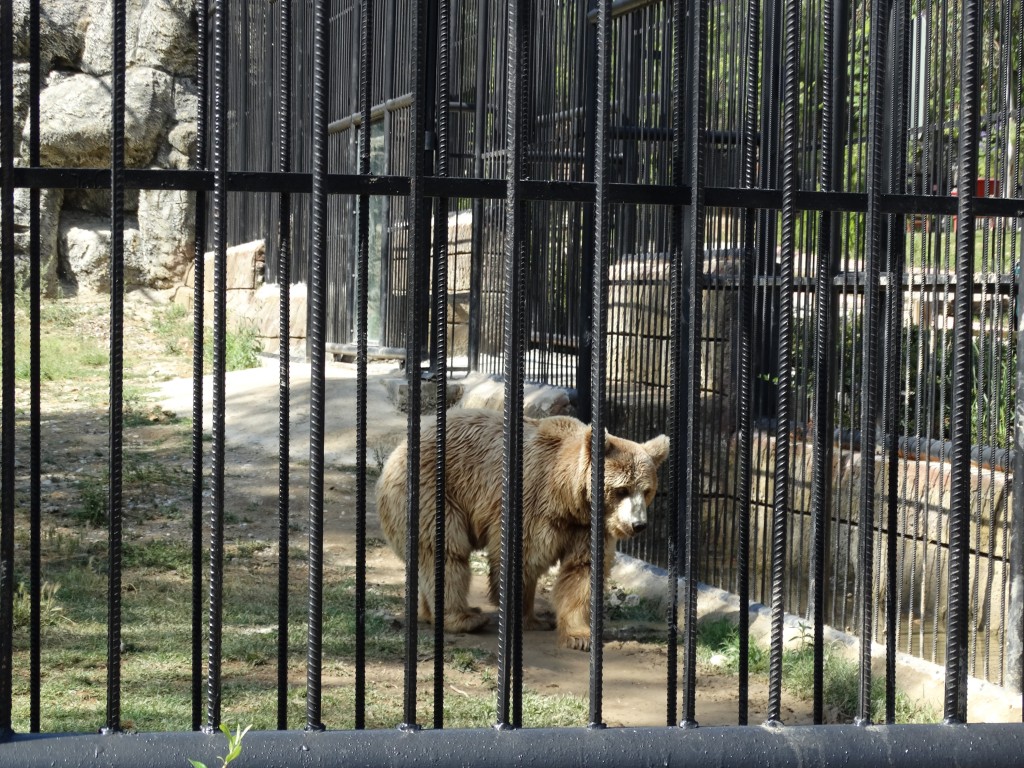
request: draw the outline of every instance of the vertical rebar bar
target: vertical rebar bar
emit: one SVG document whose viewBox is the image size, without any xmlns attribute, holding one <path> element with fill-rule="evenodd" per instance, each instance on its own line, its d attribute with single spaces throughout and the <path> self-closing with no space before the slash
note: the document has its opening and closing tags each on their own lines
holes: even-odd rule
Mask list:
<svg viewBox="0 0 1024 768">
<path fill-rule="evenodd" d="M 814 461 L 812 479 L 812 549 L 810 569 L 809 600 L 814 646 L 812 718 L 815 724 L 822 724 L 824 716 L 824 623 L 826 546 L 832 495 L 835 414 L 834 407 L 836 380 L 834 376 L 838 301 L 833 285 L 841 250 L 840 214 L 823 211 L 819 217 L 814 303 L 815 323 L 814 346 Z M 847 58 L 847 0 L 830 0 L 824 19 L 823 111 L 821 132 L 822 151 L 819 183 L 822 191 L 842 191 L 843 126 L 845 113 Z"/>
<path fill-rule="evenodd" d="M 972 310 L 975 249 L 975 181 L 978 169 L 978 148 L 981 51 L 980 47 L 982 6 L 980 0 L 962 0 L 962 33 L 957 183 L 956 284 L 954 300 L 953 372 L 950 420 L 952 448 L 951 457 L 947 637 L 945 676 L 944 721 L 948 723 L 965 723 L 967 714 L 968 611 L 971 466 Z"/>
<path fill-rule="evenodd" d="M 605 543 L 604 504 L 604 459 L 605 435 L 604 400 L 606 369 L 606 345 L 608 290 L 608 262 L 611 211 L 608 196 L 611 158 L 608 143 L 612 41 L 610 0 L 597 0 L 596 42 L 597 74 L 595 85 L 596 95 L 596 114 L 594 140 L 594 238 L 592 255 L 590 353 L 591 490 L 590 533 L 591 550 L 590 607 L 590 629 L 591 633 L 590 668 L 589 727 L 604 728 L 602 713 L 603 679 L 603 609 Z"/>
<path fill-rule="evenodd" d="M 883 220 L 881 210 L 884 150 L 882 124 L 885 102 L 884 76 L 890 0 L 872 0 L 869 50 L 867 203 L 865 236 L 866 266 L 862 328 L 862 355 L 861 470 L 859 523 L 860 613 L 860 668 L 858 714 L 856 722 L 867 726 L 871 721 L 871 650 L 873 626 L 876 483 L 876 451 L 879 390 L 878 359 L 878 332 L 880 325 L 880 264 L 882 256 Z"/>
<path fill-rule="evenodd" d="M 683 572 L 684 599 L 686 604 L 685 632 L 684 689 L 681 728 L 696 727 L 697 639 L 697 622 L 698 558 L 701 509 L 701 451 L 699 426 L 701 422 L 701 371 L 703 311 L 703 274 L 705 227 L 705 117 L 707 94 L 707 64 L 709 0 L 697 0 L 689 8 L 691 50 L 686 52 L 690 55 L 690 84 L 691 99 L 688 130 L 690 199 L 688 277 L 686 288 L 688 295 L 687 340 L 688 370 L 687 374 L 685 438 L 683 448 L 686 457 L 685 478 L 685 528 L 683 536 L 686 550 Z"/>
<path fill-rule="evenodd" d="M 425 171 L 426 90 L 426 0 L 416 0 L 413 10 L 410 71 L 414 94 L 409 123 L 412 136 L 410 143 L 410 189 L 407 212 L 410 218 L 406 292 L 407 317 L 405 338 L 408 416 L 407 435 L 408 464 L 407 481 L 408 512 L 406 550 L 406 617 L 404 693 L 402 730 L 416 730 L 420 727 L 416 721 L 418 635 L 417 626 L 419 582 L 418 578 L 420 519 L 420 461 L 421 369 L 425 306 L 424 297 L 428 291 L 427 266 L 429 251 L 426 235 L 429 224 L 426 209 L 427 201 L 423 187 Z"/>
<path fill-rule="evenodd" d="M 209 512 L 208 637 L 206 722 L 202 730 L 215 733 L 220 724 L 223 609 L 225 430 L 226 283 L 227 217 L 227 186 L 228 24 L 227 0 L 217 0 L 214 7 L 212 95 L 211 162 L 214 186 L 212 197 L 214 274 L 213 279 L 213 341 L 212 390 L 211 506 Z"/>
<path fill-rule="evenodd" d="M 738 619 L 739 648 L 738 691 L 738 724 L 747 725 L 749 692 L 750 516 L 752 473 L 753 322 L 753 282 L 755 267 L 756 210 L 747 208 L 742 212 L 742 260 L 737 299 L 738 366 L 737 435 L 737 484 L 736 488 L 737 526 L 738 593 L 740 609 Z M 757 127 L 758 109 L 759 56 L 761 32 L 760 0 L 748 0 L 745 43 L 744 98 L 742 133 L 742 186 L 746 189 L 755 188 L 759 150 Z"/>
<path fill-rule="evenodd" d="M 41 341 L 40 190 L 34 186 L 30 191 L 30 241 L 29 288 L 30 340 L 29 344 L 30 368 L 30 659 L 29 664 L 30 690 L 29 732 L 36 733 L 40 730 L 41 645 L 41 592 L 42 588 L 41 567 L 41 392 L 40 349 Z M 31 0 L 29 12 L 30 57 L 29 108 L 29 165 L 37 168 L 40 164 L 40 106 L 41 72 L 40 25 L 41 15 L 40 0 Z"/>
<path fill-rule="evenodd" d="M 113 733 L 121 730 L 121 638 L 122 544 L 123 382 L 124 212 L 125 113 L 126 9 L 124 0 L 115 0 L 112 4 L 112 60 L 111 87 L 112 112 L 111 147 L 111 200 L 110 304 L 109 413 L 108 496 L 107 503 L 108 525 L 107 705 L 105 731 Z"/>
<path fill-rule="evenodd" d="M 326 375 L 327 261 L 327 175 L 329 168 L 327 127 L 329 118 L 329 88 L 330 0 L 316 0 L 313 7 L 313 73 L 311 135 L 312 169 L 312 190 L 310 200 L 310 216 L 311 236 L 309 297 L 310 417 L 308 539 L 308 562 L 306 731 L 323 731 L 321 690 L 322 672 L 323 610 L 324 458 Z"/>
<path fill-rule="evenodd" d="M 528 104 L 525 91 L 529 68 L 529 1 L 512 0 L 507 9 L 506 72 L 506 183 L 504 263 L 505 285 L 503 346 L 505 383 L 504 406 L 504 439 L 500 586 L 499 590 L 498 705 L 498 727 L 517 728 L 522 725 L 522 551 L 522 438 L 523 371 L 525 354 L 525 205 L 521 188 L 525 176 Z"/>
<path fill-rule="evenodd" d="M 277 729 L 287 729 L 288 662 L 290 508 L 290 336 L 291 314 L 290 298 L 291 278 L 291 194 L 282 191 L 279 195 L 278 228 L 278 258 L 277 271 L 279 306 L 279 349 L 278 353 L 279 375 L 278 400 L 278 612 L 277 665 Z M 292 0 L 280 0 L 278 9 L 277 84 L 277 171 L 283 174 L 291 171 L 292 77 Z M 358 621 L 357 631 L 363 624 Z"/>
<path fill-rule="evenodd" d="M 895 723 L 896 691 L 896 660 L 900 598 L 904 576 L 897 555 L 899 543 L 898 518 L 899 435 L 898 430 L 899 379 L 902 361 L 902 342 L 903 294 L 906 240 L 904 216 L 889 216 L 886 271 L 888 276 L 885 295 L 885 342 L 884 346 L 882 407 L 884 426 L 886 497 L 886 602 L 885 625 L 886 658 L 885 675 L 885 723 Z M 907 150 L 905 94 L 909 68 L 907 60 L 908 4 L 903 0 L 894 0 L 892 4 L 892 40 L 890 55 L 886 143 L 888 144 L 886 192 L 891 194 L 904 192 Z"/>
<path fill-rule="evenodd" d="M 192 569 L 191 665 L 192 673 L 191 698 L 191 730 L 199 730 L 202 724 L 203 600 L 203 506 L 204 469 L 203 458 L 204 407 L 203 398 L 204 383 L 203 370 L 204 351 L 205 266 L 205 251 L 207 235 L 207 194 L 205 190 L 198 190 L 195 199 L 195 227 L 192 344 L 192 431 L 191 438 L 192 510 L 191 523 L 192 545 L 191 559 Z M 196 170 L 205 170 L 208 165 L 207 151 L 209 126 L 207 117 L 209 109 L 208 92 L 208 17 L 205 11 L 197 14 L 196 84 L 197 88 L 195 166 Z"/>
<path fill-rule="evenodd" d="M 778 316 L 779 340 L 778 367 L 777 422 L 775 441 L 774 491 L 771 527 L 771 623 L 768 702 L 766 725 L 781 725 L 781 702 L 787 529 L 790 509 L 790 467 L 792 414 L 793 297 L 797 219 L 796 194 L 798 190 L 797 141 L 799 109 L 800 3 L 788 2 L 784 11 L 782 134 L 780 166 L 782 199 L 779 266 Z"/>
<path fill-rule="evenodd" d="M 0 285 L 0 322 L 2 326 L 2 342 L 0 346 L 2 373 L 0 412 L 0 561 L 0 738 L 7 738 L 12 732 L 12 697 L 14 562 L 15 462 L 15 370 L 15 287 L 13 278 L 5 277 Z M 13 51 L 12 45 L 13 3 L 5 2 L 0 5 L 0 54 L 0 211 L 3 217 L 0 232 L 0 274 L 11 277 L 14 273 L 14 158 Z"/>
<path fill-rule="evenodd" d="M 434 291 L 433 317 L 435 330 L 433 367 L 436 389 L 435 543 L 434 585 L 439 585 L 435 590 L 434 616 L 439 618 L 434 622 L 434 684 L 433 723 L 435 728 L 443 728 L 444 682 L 444 636 L 445 590 L 439 587 L 445 583 L 446 534 L 445 461 L 447 388 L 448 274 L 448 199 L 442 197 L 436 201 L 434 222 L 435 256 L 433 279 Z M 449 71 L 450 13 L 448 0 L 433 0 L 436 4 L 437 34 L 436 78 L 437 84 L 436 107 L 436 153 L 435 174 L 439 177 L 448 177 L 450 77 Z"/>
<path fill-rule="evenodd" d="M 356 451 L 357 473 L 356 504 L 356 560 L 355 611 L 356 615 L 354 709 L 354 722 L 356 730 L 365 728 L 366 669 L 366 592 L 367 448 L 368 412 L 367 401 L 368 351 L 368 324 L 370 197 L 365 194 L 359 196 L 358 245 L 356 287 L 356 342 L 357 346 L 356 423 Z M 359 173 L 367 177 L 371 171 L 371 125 L 374 0 L 362 0 L 360 17 L 359 104 L 362 122 L 359 137 Z"/>
<path fill-rule="evenodd" d="M 485 148 L 485 133 L 487 122 L 487 108 L 490 54 L 490 0 L 479 0 L 477 4 L 475 90 L 475 103 L 473 129 L 473 177 L 483 178 L 485 170 L 484 156 Z M 476 196 L 472 202 L 472 231 L 468 335 L 467 343 L 469 370 L 479 370 L 482 317 L 481 296 L 483 285 L 483 271 L 484 267 L 483 250 L 485 242 L 484 229 L 484 200 Z"/>
<path fill-rule="evenodd" d="M 683 563 L 683 547 L 680 539 L 686 515 L 686 499 L 684 486 L 686 473 L 685 453 L 681 450 L 686 403 L 685 390 L 687 355 L 684 346 L 685 328 L 684 269 L 685 135 L 683 128 L 685 109 L 685 71 L 683 26 L 685 18 L 685 4 L 683 0 L 674 0 L 671 9 L 671 116 L 673 135 L 671 151 L 672 171 L 671 180 L 677 191 L 678 198 L 670 213 L 670 320 L 671 352 L 669 378 L 671 405 L 671 438 L 674 447 L 669 458 L 669 492 L 670 504 L 667 529 L 667 552 L 669 604 L 667 614 L 667 726 L 677 725 L 678 682 L 679 578 Z"/>
</svg>

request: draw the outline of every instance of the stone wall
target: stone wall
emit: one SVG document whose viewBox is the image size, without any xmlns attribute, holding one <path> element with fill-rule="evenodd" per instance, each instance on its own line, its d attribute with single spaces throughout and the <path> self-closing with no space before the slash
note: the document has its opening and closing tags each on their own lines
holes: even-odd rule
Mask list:
<svg viewBox="0 0 1024 768">
<path fill-rule="evenodd" d="M 111 134 L 112 0 L 41 0 L 41 49 L 40 148 L 41 164 L 46 167 L 109 168 Z M 127 0 L 125 159 L 128 167 L 185 169 L 191 166 L 196 136 L 197 92 L 195 78 L 197 29 L 195 0 Z M 59 286 L 72 293 L 80 289 L 103 291 L 108 290 L 110 234 L 109 190 L 41 190 L 41 258 L 44 292 L 54 296 Z M 126 195 L 124 233 L 126 286 L 167 288 L 179 282 L 194 255 L 194 195 L 177 190 L 143 190 Z M 15 54 L 15 121 L 20 133 L 17 164 L 29 164 L 29 1 L 14 0 Z M 29 243 L 29 190 L 16 191 L 16 256 L 19 275 L 26 272 Z"/>
</svg>

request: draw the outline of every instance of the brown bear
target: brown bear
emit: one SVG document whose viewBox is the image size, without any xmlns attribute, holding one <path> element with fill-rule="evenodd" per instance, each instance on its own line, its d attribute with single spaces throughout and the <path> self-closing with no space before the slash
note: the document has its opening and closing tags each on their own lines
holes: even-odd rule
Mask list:
<svg viewBox="0 0 1024 768">
<path fill-rule="evenodd" d="M 538 578 L 557 562 L 561 564 L 553 592 L 559 645 L 587 651 L 590 644 L 590 607 L 591 427 L 572 417 L 559 416 L 523 421 L 523 628 L 528 629 L 550 628 L 534 615 L 534 598 Z M 470 576 L 469 559 L 473 550 L 486 550 L 489 564 L 489 598 L 497 605 L 499 592 L 504 427 L 502 414 L 494 410 L 454 409 L 447 415 L 444 627 L 451 632 L 473 632 L 488 623 L 488 617 L 467 605 Z M 669 440 L 664 434 L 641 444 L 606 434 L 605 447 L 605 574 L 614 559 L 614 540 L 632 537 L 647 525 L 647 508 L 655 496 L 658 483 L 657 469 L 668 456 Z M 419 619 L 430 621 L 434 603 L 435 427 L 430 423 L 422 430 L 420 472 Z M 407 446 L 403 441 L 390 456 L 377 483 L 377 506 L 384 536 L 397 555 L 404 559 L 407 518 Z"/>
</svg>

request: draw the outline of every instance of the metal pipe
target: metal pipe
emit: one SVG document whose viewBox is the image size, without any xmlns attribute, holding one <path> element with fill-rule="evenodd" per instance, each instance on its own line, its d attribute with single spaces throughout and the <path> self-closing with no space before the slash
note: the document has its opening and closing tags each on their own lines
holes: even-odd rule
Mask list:
<svg viewBox="0 0 1024 768">
<path fill-rule="evenodd" d="M 242 758 L 250 768 L 336 766 L 355 768 L 442 768 L 477 765 L 489 768 L 517 768 L 524 765 L 585 765 L 591 768 L 636 768 L 640 766 L 715 766 L 719 768 L 746 768 L 756 756 L 758 766 L 841 765 L 850 768 L 932 768 L 936 765 L 983 765 L 987 768 L 1017 768 L 1024 748 L 1024 729 L 1018 724 L 974 724 L 970 725 L 814 726 L 721 728 L 704 726 L 683 733 L 673 728 L 464 730 L 287 732 L 257 731 L 248 733 L 242 745 Z M 140 768 L 178 768 L 193 759 L 213 766 L 224 752 L 224 738 L 192 732 L 124 734 L 108 737 L 92 734 L 16 735 L 0 751 L 0 768 L 49 768 L 55 764 L 70 768 L 93 768 L 98 765 Z"/>
</svg>

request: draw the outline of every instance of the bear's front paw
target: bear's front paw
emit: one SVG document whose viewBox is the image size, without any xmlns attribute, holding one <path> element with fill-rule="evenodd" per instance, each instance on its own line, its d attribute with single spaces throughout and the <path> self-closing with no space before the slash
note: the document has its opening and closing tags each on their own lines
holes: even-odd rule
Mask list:
<svg viewBox="0 0 1024 768">
<path fill-rule="evenodd" d="M 589 651 L 591 645 L 589 632 L 584 634 L 572 634 L 566 633 L 559 636 L 559 646 L 568 649 L 584 651 Z"/>
</svg>

